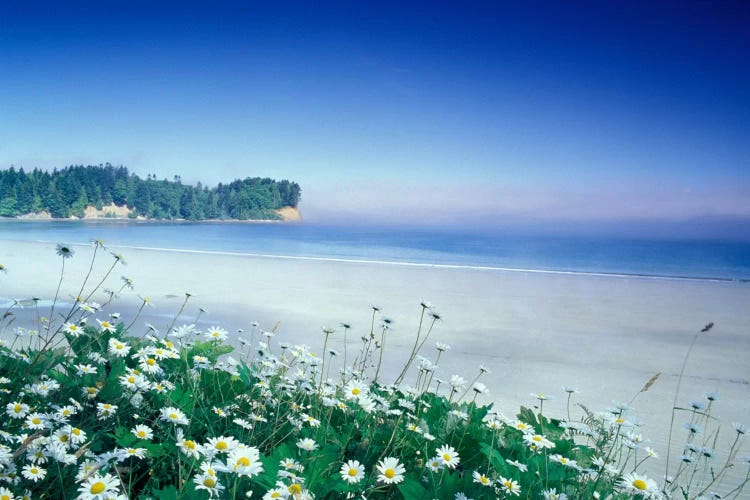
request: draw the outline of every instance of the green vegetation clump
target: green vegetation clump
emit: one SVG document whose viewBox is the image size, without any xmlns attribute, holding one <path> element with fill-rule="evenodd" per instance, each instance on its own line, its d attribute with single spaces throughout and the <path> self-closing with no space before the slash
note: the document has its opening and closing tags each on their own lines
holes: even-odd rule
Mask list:
<svg viewBox="0 0 750 500">
<path fill-rule="evenodd" d="M 368 330 L 352 353 L 347 352 L 349 325 L 321 331 L 323 351 L 277 341 L 276 332 L 263 331 L 257 324 L 233 338 L 222 327 L 196 328 L 198 320 L 178 326 L 192 294 L 186 293 L 182 306 L 162 333 L 155 326 L 137 327 L 139 316 L 152 303 L 145 297 L 132 319 L 106 312 L 118 294 L 134 283 L 124 276 L 118 290 L 100 290 L 124 258 L 116 253 L 100 277 L 90 270 L 73 305 L 64 310 L 55 296 L 47 318 L 39 312 L 32 326 L 11 328 L 18 303 L 11 306 L 0 319 L 0 334 L 11 341 L 0 344 L 0 408 L 4 419 L 0 436 L 0 498 L 149 498 L 167 500 L 182 498 L 368 498 L 439 499 L 526 498 L 530 499 L 739 498 L 750 476 L 747 462 L 736 459 L 748 429 L 734 423 L 734 443 L 721 461 L 714 449 L 718 429 L 713 412 L 715 393 L 681 411 L 688 421 L 684 453 L 675 463 L 668 480 L 655 480 L 643 470 L 659 460 L 658 453 L 647 446 L 629 404 L 618 404 L 600 413 L 583 408 L 580 417 L 570 417 L 574 388 L 565 387 L 567 416 L 557 419 L 543 414 L 547 395 L 534 393 L 537 409 L 523 408 L 510 418 L 476 400 L 489 389 L 479 380 L 489 369 L 482 367 L 470 382 L 457 375 L 441 380 L 437 364 L 450 347 L 440 342 L 423 357 L 419 356 L 439 318 L 429 303 L 422 303 L 414 345 L 401 373 L 385 373 L 381 362 L 392 323 L 373 307 Z M 60 283 L 65 279 L 65 261 L 76 253 L 69 245 L 57 245 L 62 264 Z M 344 353 L 326 348 L 332 334 L 344 337 Z M 727 480 L 728 470 L 741 467 L 738 481 Z M 95 240 L 91 268 L 104 247 Z M 643 387 L 644 392 L 658 380 L 658 374 Z"/>
<path fill-rule="evenodd" d="M 297 207 L 302 191 L 297 183 L 286 180 L 278 181 L 268 178 L 248 178 L 210 188 L 198 184 L 194 186 L 182 184 L 178 175 L 172 180 L 157 180 L 155 175 L 149 174 L 145 180 L 128 172 L 127 168 L 107 164 L 98 166 L 71 166 L 51 172 L 35 169 L 29 173 L 13 167 L 0 171 L 0 216 L 13 217 L 30 213 L 49 212 L 53 218 L 83 217 L 86 206 L 103 207 L 112 204 L 131 207 L 133 215 L 156 219 L 182 219 L 193 220 L 216 219 L 280 219 L 274 210 L 289 206 Z"/>
</svg>

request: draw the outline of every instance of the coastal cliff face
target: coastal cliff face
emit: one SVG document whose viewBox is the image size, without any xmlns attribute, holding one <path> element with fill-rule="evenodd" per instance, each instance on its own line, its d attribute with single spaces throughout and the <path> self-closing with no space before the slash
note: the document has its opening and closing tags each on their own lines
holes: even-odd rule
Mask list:
<svg viewBox="0 0 750 500">
<path fill-rule="evenodd" d="M 301 213 L 298 208 L 294 207 L 285 207 L 275 211 L 280 216 L 284 222 L 294 222 L 301 221 L 302 217 Z"/>
</svg>

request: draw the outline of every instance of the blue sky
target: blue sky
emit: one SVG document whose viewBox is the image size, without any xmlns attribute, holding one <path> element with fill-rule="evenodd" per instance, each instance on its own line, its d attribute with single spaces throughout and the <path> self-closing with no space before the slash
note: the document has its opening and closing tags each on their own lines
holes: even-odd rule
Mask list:
<svg viewBox="0 0 750 500">
<path fill-rule="evenodd" d="M 438 223 L 459 223 L 469 217 L 476 223 L 562 221 L 676 221 L 704 218 L 748 221 L 750 214 L 750 120 L 749 8 L 738 2 L 491 2 L 256 2 L 204 4 L 130 1 L 44 3 L 31 1 L 0 7 L 0 166 L 51 167 L 79 163 L 122 163 L 135 172 L 212 184 L 250 175 L 294 179 L 303 186 L 302 211 L 309 220 Z"/>
</svg>

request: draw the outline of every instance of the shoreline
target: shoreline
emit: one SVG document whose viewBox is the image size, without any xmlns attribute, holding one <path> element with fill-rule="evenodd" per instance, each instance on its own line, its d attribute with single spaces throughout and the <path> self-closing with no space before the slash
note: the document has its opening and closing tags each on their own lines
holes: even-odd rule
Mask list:
<svg viewBox="0 0 750 500">
<path fill-rule="evenodd" d="M 167 247 L 153 247 L 134 245 L 115 245 L 119 248 L 130 250 L 137 250 L 173 253 L 268 259 L 331 262 L 347 264 L 365 264 L 389 266 L 417 267 L 424 268 L 498 272 L 582 276 L 605 278 L 707 282 L 723 283 L 750 284 L 750 279 L 742 278 L 708 277 L 681 275 L 667 275 L 636 273 L 623 273 L 599 271 L 588 271 L 520 268 L 463 264 L 437 263 L 406 261 L 380 260 L 323 256 L 272 254 L 232 251 L 175 248 Z M 8 239 L 0 237 L 0 241 L 19 243 L 28 242 L 54 245 L 59 242 L 47 240 L 22 240 Z M 213 223 L 210 221 L 165 221 L 165 223 L 190 224 Z M 84 248 L 91 246 L 87 243 L 78 243 L 68 242 L 70 245 Z M 261 223 L 268 222 L 288 222 L 286 221 L 244 221 Z M 214 221 L 218 223 L 232 223 L 241 221 Z M 154 223 L 162 221 L 127 221 Z"/>
</svg>

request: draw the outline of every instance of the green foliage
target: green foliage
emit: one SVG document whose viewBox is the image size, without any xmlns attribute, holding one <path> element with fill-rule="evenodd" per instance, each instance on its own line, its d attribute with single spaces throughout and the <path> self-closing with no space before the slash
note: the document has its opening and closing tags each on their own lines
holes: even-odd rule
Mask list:
<svg viewBox="0 0 750 500">
<path fill-rule="evenodd" d="M 17 216 L 32 212 L 49 211 L 54 218 L 65 218 L 70 216 L 83 217 L 85 208 L 91 204 L 98 209 L 113 203 L 119 206 L 128 206 L 131 210 L 130 217 L 142 216 L 155 219 L 184 219 L 188 220 L 219 219 L 279 219 L 275 210 L 287 206 L 297 207 L 301 191 L 298 184 L 287 180 L 278 181 L 268 178 L 249 178 L 238 180 L 209 189 L 200 185 L 193 186 L 183 184 L 177 175 L 174 180 L 157 180 L 155 176 L 150 175 L 144 180 L 128 171 L 124 166 L 117 167 L 107 164 L 96 166 L 72 166 L 50 172 L 35 169 L 29 173 L 13 167 L 0 171 L 0 216 Z"/>
</svg>

